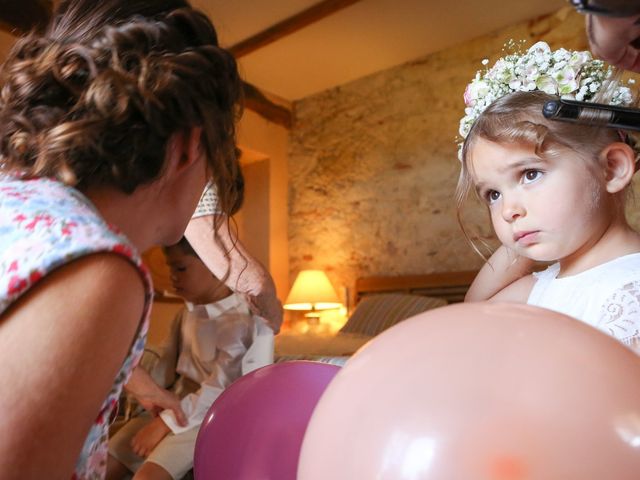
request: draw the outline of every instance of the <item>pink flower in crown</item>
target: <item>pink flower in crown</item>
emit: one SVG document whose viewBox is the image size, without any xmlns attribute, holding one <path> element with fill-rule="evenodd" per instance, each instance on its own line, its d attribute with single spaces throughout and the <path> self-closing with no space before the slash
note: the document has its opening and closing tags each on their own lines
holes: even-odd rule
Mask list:
<svg viewBox="0 0 640 480">
<path fill-rule="evenodd" d="M 471 84 L 468 84 L 465 90 L 464 95 L 464 101 L 466 106 L 471 107 L 475 103 L 475 99 L 472 98 L 471 94 L 471 90 L 470 88 Z"/>
<path fill-rule="evenodd" d="M 481 99 L 487 96 L 490 92 L 490 86 L 486 81 L 476 78 L 471 83 L 467 85 L 464 95 L 465 104 L 469 107 L 473 107 L 476 103 L 478 99 Z"/>
<path fill-rule="evenodd" d="M 515 91 L 532 91 L 539 90 L 552 95 L 558 95 L 579 100 L 591 100 L 609 74 L 609 68 L 600 60 L 594 60 L 589 51 L 574 52 L 563 49 L 552 51 L 546 42 L 537 42 L 524 53 L 517 51 L 497 60 L 493 67 L 483 72 L 479 71 L 464 91 L 465 113 L 459 124 L 459 134 L 462 140 L 467 136 L 474 122 L 494 100 Z M 613 97 L 609 103 L 615 105 L 628 105 L 632 103 L 631 90 L 615 82 Z M 506 46 L 511 50 L 518 45 L 514 42 L 508 42 Z M 489 60 L 485 59 L 481 62 L 486 66 Z M 458 140 L 459 152 L 462 142 Z"/>
</svg>

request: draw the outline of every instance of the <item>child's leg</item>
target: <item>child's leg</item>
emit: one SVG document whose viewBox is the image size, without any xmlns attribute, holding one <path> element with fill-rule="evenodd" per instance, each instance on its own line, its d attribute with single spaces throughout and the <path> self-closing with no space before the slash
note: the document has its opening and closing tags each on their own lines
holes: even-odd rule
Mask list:
<svg viewBox="0 0 640 480">
<path fill-rule="evenodd" d="M 128 468 L 111 455 L 109 455 L 107 461 L 107 470 L 105 480 L 121 480 L 129 476 L 133 472 L 130 472 Z"/>
<path fill-rule="evenodd" d="M 124 478 L 121 476 L 115 476 L 111 477 L 109 469 L 111 467 L 118 469 L 119 465 L 124 467 L 130 474 L 138 470 L 145 459 L 135 454 L 131 446 L 131 439 L 146 425 L 153 419 L 149 414 L 144 413 L 131 419 L 123 426 L 119 429 L 113 437 L 109 439 L 109 453 L 110 461 L 107 466 L 107 479 L 114 480 Z M 114 471 L 114 475 L 118 474 L 118 471 Z"/>
<path fill-rule="evenodd" d="M 153 450 L 147 458 L 145 462 L 138 470 L 134 478 L 135 480 L 150 479 L 154 479 L 179 480 L 184 477 L 193 466 L 195 443 L 199 429 L 195 427 L 190 430 L 179 434 L 168 434 Z M 167 473 L 170 476 L 160 476 Z"/>
<path fill-rule="evenodd" d="M 136 473 L 132 480 L 173 480 L 173 477 L 162 467 L 154 463 L 150 462 L 145 462 L 142 466 Z"/>
</svg>

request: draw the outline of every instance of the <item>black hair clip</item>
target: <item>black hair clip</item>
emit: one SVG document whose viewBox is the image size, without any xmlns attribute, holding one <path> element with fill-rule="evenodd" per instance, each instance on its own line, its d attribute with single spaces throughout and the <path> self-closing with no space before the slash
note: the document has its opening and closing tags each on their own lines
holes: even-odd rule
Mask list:
<svg viewBox="0 0 640 480">
<path fill-rule="evenodd" d="M 602 126 L 610 128 L 626 130 L 640 131 L 640 109 L 578 101 L 560 99 L 547 101 L 543 107 L 543 112 L 544 117 L 550 119 L 595 126 Z"/>
<path fill-rule="evenodd" d="M 640 13 L 640 9 L 637 4 L 635 6 L 633 2 L 628 2 L 631 4 L 623 7 L 619 6 L 614 9 L 604 6 L 593 0 L 569 0 L 572 6 L 580 13 L 606 16 L 613 17 L 626 17 L 636 15 Z"/>
</svg>

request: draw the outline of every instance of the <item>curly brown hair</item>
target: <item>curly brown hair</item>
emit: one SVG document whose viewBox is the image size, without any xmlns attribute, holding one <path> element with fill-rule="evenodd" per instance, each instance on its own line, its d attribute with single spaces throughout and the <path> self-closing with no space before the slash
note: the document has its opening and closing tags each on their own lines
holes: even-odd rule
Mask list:
<svg viewBox="0 0 640 480">
<path fill-rule="evenodd" d="M 47 176 L 56 178 L 81 190 L 97 185 L 113 186 L 129 194 L 140 185 L 154 180 L 162 173 L 167 142 L 173 134 L 198 126 L 203 128 L 202 142 L 217 189 L 221 211 L 228 213 L 241 202 L 242 190 L 237 188 L 241 175 L 235 148 L 235 123 L 240 111 L 241 84 L 234 57 L 219 46 L 215 29 L 205 15 L 194 9 L 184 0 L 62 0 L 44 33 L 32 33 L 19 39 L 0 70 L 0 167 L 6 171 L 18 171 L 27 176 Z"/>
</svg>

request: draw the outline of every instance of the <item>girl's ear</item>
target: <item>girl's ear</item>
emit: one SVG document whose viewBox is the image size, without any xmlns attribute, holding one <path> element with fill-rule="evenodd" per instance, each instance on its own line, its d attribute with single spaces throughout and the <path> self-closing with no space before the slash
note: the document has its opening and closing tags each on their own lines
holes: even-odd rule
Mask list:
<svg viewBox="0 0 640 480">
<path fill-rule="evenodd" d="M 634 150 L 628 145 L 621 142 L 614 142 L 603 149 L 600 155 L 605 171 L 606 188 L 609 193 L 616 193 L 624 190 L 631 181 L 636 169 Z"/>
</svg>

